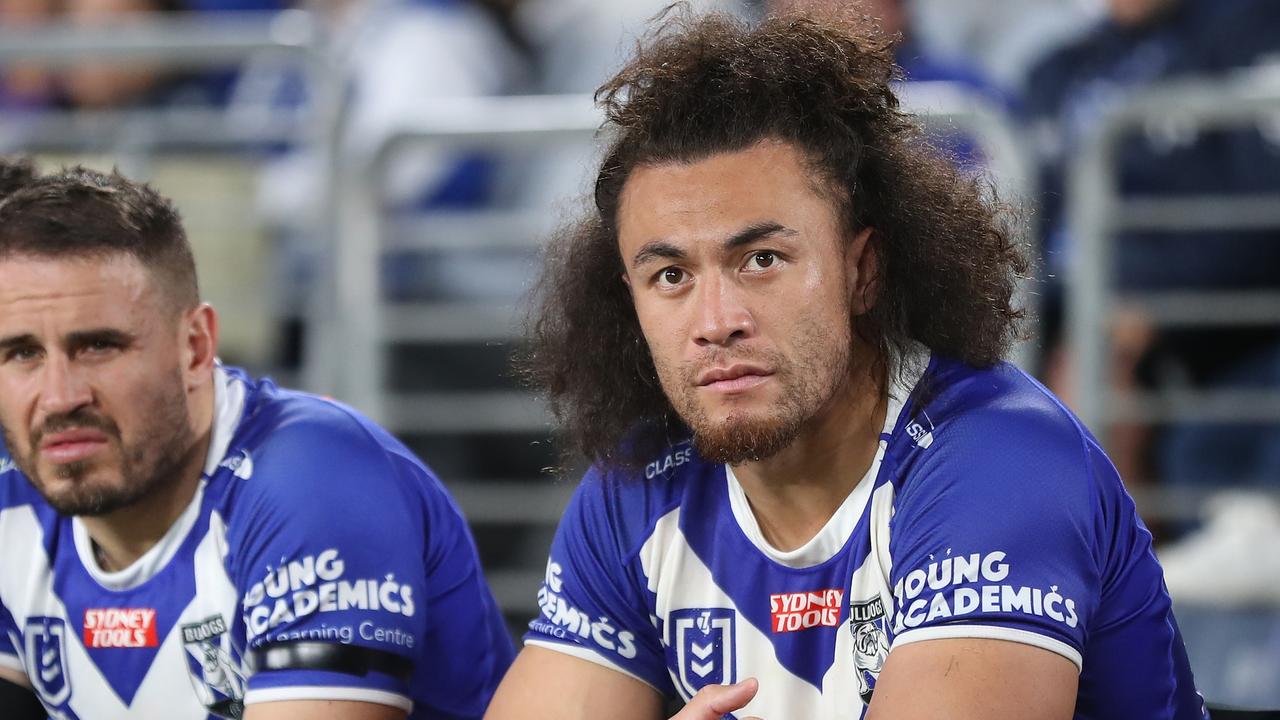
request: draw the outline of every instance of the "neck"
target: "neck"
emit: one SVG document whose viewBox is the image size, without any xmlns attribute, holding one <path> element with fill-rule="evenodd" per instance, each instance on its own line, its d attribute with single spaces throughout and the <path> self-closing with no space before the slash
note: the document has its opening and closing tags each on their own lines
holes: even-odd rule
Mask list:
<svg viewBox="0 0 1280 720">
<path fill-rule="evenodd" d="M 846 382 L 821 411 L 808 422 L 794 442 L 782 451 L 766 459 L 733 466 L 734 473 L 742 486 L 765 539 L 778 550 L 789 551 L 802 546 L 815 536 L 830 519 L 869 469 L 875 457 L 887 409 L 887 376 L 880 364 L 870 368 L 865 364 L 852 369 Z"/>
<path fill-rule="evenodd" d="M 95 547 L 98 564 L 104 571 L 113 572 L 127 568 L 158 543 L 178 519 L 194 497 L 200 481 L 211 441 L 213 418 L 213 392 L 211 384 L 207 390 L 193 393 L 190 418 L 196 440 L 188 449 L 177 465 L 177 478 L 160 480 L 154 490 L 135 503 L 100 516 L 82 517 L 82 521 Z"/>
</svg>

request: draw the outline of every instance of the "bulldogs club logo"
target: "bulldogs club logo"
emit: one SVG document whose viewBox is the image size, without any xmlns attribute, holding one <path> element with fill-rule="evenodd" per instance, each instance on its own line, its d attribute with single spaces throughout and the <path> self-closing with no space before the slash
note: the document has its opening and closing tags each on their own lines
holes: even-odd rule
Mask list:
<svg viewBox="0 0 1280 720">
<path fill-rule="evenodd" d="M 860 695 L 864 703 L 870 703 L 875 681 L 883 667 L 889 651 L 888 639 L 884 631 L 884 608 L 880 598 L 876 597 L 867 601 L 851 603 L 849 625 L 854 641 L 854 660 Z"/>
<path fill-rule="evenodd" d="M 736 664 L 734 658 L 735 630 L 735 610 L 721 608 L 690 608 L 673 611 L 668 622 L 672 632 L 668 642 L 676 651 L 679 680 L 687 697 L 691 697 L 703 686 L 713 684 L 730 684 L 736 682 Z"/>
<path fill-rule="evenodd" d="M 181 626 L 182 639 L 187 655 L 188 669 L 193 687 L 199 700 L 213 715 L 234 720 L 242 717 L 245 679 L 233 655 L 229 640 L 227 624 L 221 615 L 215 615 L 199 622 Z"/>
</svg>

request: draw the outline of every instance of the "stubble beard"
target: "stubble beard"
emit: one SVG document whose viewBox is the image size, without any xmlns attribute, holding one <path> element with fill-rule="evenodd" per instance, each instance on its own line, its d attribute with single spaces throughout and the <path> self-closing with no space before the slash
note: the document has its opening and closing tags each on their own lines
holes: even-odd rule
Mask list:
<svg viewBox="0 0 1280 720">
<path fill-rule="evenodd" d="M 767 459 L 786 449 L 795 441 L 810 420 L 829 404 L 849 376 L 852 351 L 847 337 L 842 340 L 818 333 L 801 334 L 805 339 L 798 344 L 796 358 L 789 358 L 778 352 L 767 352 L 733 359 L 759 362 L 774 370 L 774 379 L 781 384 L 780 398 L 770 410 L 763 412 L 734 411 L 721 420 L 713 419 L 697 397 L 696 377 L 707 365 L 686 366 L 676 373 L 678 386 L 674 387 L 664 379 L 663 384 L 672 405 L 691 431 L 694 445 L 701 457 L 707 461 L 734 465 Z M 659 369 L 660 379 L 668 376 Z"/>
<path fill-rule="evenodd" d="M 118 426 L 112 419 L 86 410 L 50 417 L 38 433 L 32 433 L 32 444 L 25 454 L 21 452 L 7 428 L 2 429 L 6 444 L 13 454 L 14 462 L 50 506 L 64 516 L 101 516 L 135 504 L 164 485 L 178 481 L 194 442 L 194 434 L 189 425 L 188 402 L 180 374 L 176 369 L 174 375 L 151 400 L 143 416 L 149 419 L 139 434 L 140 442 L 126 446 Z M 103 472 L 98 459 L 59 464 L 53 472 L 58 480 L 69 481 L 69 486 L 56 491 L 51 490 L 36 460 L 40 437 L 47 433 L 78 427 L 95 428 L 106 434 L 120 457 L 119 481 L 91 479 L 93 472 Z"/>
</svg>

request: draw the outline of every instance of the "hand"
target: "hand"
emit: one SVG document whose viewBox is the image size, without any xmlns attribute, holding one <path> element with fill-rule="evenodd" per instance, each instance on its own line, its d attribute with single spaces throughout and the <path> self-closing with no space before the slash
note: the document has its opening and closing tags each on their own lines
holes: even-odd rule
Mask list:
<svg viewBox="0 0 1280 720">
<path fill-rule="evenodd" d="M 752 677 L 732 685 L 709 685 L 702 688 L 681 711 L 671 718 L 671 720 L 719 720 L 726 714 L 744 707 L 756 694 L 759 688 L 758 681 Z M 741 720 L 762 720 L 753 717 Z"/>
</svg>

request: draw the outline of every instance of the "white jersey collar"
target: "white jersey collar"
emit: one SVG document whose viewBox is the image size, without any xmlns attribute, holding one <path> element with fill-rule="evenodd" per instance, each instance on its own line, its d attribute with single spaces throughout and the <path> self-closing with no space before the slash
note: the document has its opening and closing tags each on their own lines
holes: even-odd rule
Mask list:
<svg viewBox="0 0 1280 720">
<path fill-rule="evenodd" d="M 165 567 L 175 554 L 197 521 L 202 503 L 206 479 L 202 478 L 191 501 L 167 532 L 156 544 L 129 566 L 119 571 L 107 572 L 101 569 L 96 560 L 91 539 L 80 518 L 74 516 L 71 521 L 75 546 L 82 563 L 92 578 L 105 588 L 115 591 L 128 590 L 144 583 Z M 224 459 L 244 408 L 246 389 L 243 383 L 229 375 L 219 363 L 214 372 L 214 406 L 210 445 L 204 467 L 204 476 L 211 475 Z"/>
<path fill-rule="evenodd" d="M 765 539 L 743 489 L 731 467 L 725 466 L 730 505 L 735 519 L 745 535 L 764 555 L 784 566 L 795 568 L 812 567 L 830 560 L 844 547 L 862 515 L 874 487 L 887 446 L 886 439 L 896 425 L 907 398 L 923 374 L 929 359 L 929 350 L 919 345 L 903 361 L 905 365 L 903 372 L 895 374 L 888 390 L 888 405 L 881 437 L 874 459 L 864 475 L 818 533 L 801 547 L 788 551 L 779 550 Z"/>
</svg>

